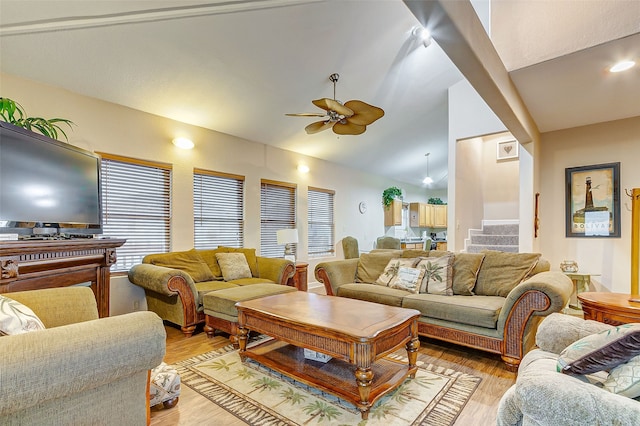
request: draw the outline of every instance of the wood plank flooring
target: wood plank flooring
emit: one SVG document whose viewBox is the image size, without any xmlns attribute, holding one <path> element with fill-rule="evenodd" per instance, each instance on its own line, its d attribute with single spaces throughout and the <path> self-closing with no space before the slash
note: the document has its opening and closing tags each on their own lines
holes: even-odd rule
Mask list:
<svg viewBox="0 0 640 426">
<path fill-rule="evenodd" d="M 455 425 L 495 425 L 497 406 L 502 395 L 515 381 L 516 373 L 508 372 L 499 356 L 467 348 L 430 339 L 421 338 L 420 353 L 426 356 L 426 361 L 434 364 L 481 377 L 482 381 L 456 421 Z M 207 425 L 238 426 L 246 424 L 186 386 L 182 386 L 181 394 L 178 405 L 171 409 L 153 409 L 151 413 L 151 426 L 196 426 Z M 192 338 L 186 338 L 178 328 L 166 324 L 167 338 L 167 350 L 164 362 L 171 364 L 228 345 L 229 341 L 225 333 L 209 339 L 200 327 Z"/>
</svg>

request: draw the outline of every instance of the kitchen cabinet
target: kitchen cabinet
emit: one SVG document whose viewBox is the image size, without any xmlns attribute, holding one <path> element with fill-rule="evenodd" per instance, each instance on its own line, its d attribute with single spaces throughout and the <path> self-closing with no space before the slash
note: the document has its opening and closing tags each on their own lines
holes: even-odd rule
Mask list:
<svg viewBox="0 0 640 426">
<path fill-rule="evenodd" d="M 411 227 L 430 228 L 447 228 L 447 205 L 438 205 L 422 203 L 409 203 L 409 221 Z"/>
<path fill-rule="evenodd" d="M 390 206 L 384 208 L 384 226 L 395 226 L 402 225 L 402 200 L 393 200 Z"/>
</svg>

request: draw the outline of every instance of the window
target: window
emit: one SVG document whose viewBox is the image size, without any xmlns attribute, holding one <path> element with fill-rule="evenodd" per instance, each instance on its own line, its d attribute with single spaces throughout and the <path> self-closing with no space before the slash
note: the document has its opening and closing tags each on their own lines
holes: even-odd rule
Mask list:
<svg viewBox="0 0 640 426">
<path fill-rule="evenodd" d="M 244 208 L 243 204 L 244 184 L 244 176 L 240 176 L 198 169 L 194 169 L 194 181 L 193 185 L 194 201 L 194 232 L 195 238 L 194 247 L 198 249 L 213 248 L 218 246 L 243 247 L 244 243 Z"/>
<path fill-rule="evenodd" d="M 296 229 L 296 185 L 294 184 L 264 180 L 261 180 L 261 240 L 260 255 L 266 257 L 284 257 L 284 247 L 277 244 L 276 231 L 283 229 Z M 297 244 L 292 244 L 294 253 L 297 254 Z"/>
<path fill-rule="evenodd" d="M 325 189 L 309 187 L 308 190 L 308 253 L 309 257 L 317 257 L 333 255 L 334 251 L 334 191 Z"/>
<path fill-rule="evenodd" d="M 108 236 L 127 239 L 126 243 L 117 250 L 117 263 L 112 267 L 112 271 L 126 271 L 136 264 L 140 263 L 145 255 L 170 251 L 171 189 L 171 165 L 128 158 L 101 153 L 101 176 L 103 219 L 103 233 Z"/>
</svg>

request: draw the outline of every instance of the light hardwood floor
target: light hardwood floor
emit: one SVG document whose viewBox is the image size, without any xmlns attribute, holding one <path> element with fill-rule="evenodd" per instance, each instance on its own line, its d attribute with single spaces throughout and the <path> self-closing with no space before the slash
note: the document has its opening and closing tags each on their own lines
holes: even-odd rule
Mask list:
<svg viewBox="0 0 640 426">
<path fill-rule="evenodd" d="M 498 355 L 489 354 L 460 346 L 429 339 L 421 338 L 420 353 L 426 357 L 426 362 L 474 375 L 483 378 L 480 384 L 456 421 L 455 425 L 495 425 L 496 413 L 499 400 L 504 393 L 515 381 L 516 373 L 508 372 Z M 182 386 L 179 402 L 173 409 L 151 410 L 151 426 L 170 426 L 180 425 L 187 426 L 216 425 L 233 426 L 246 424 L 186 386 Z M 165 362 L 174 363 L 196 355 L 220 348 L 229 344 L 228 336 L 223 334 L 209 339 L 200 327 L 192 338 L 185 338 L 179 329 L 167 325 L 167 350 Z"/>
</svg>

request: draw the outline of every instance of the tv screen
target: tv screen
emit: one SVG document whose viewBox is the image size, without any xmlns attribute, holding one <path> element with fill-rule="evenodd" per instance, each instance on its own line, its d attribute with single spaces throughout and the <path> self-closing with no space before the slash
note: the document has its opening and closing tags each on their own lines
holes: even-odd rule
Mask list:
<svg viewBox="0 0 640 426">
<path fill-rule="evenodd" d="M 31 233 L 34 228 L 58 228 L 60 232 L 68 233 L 89 234 L 101 233 L 102 216 L 101 211 L 100 180 L 100 157 L 92 152 L 4 123 L 0 121 L 0 232 L 4 233 L 13 232 L 21 234 Z"/>
</svg>

